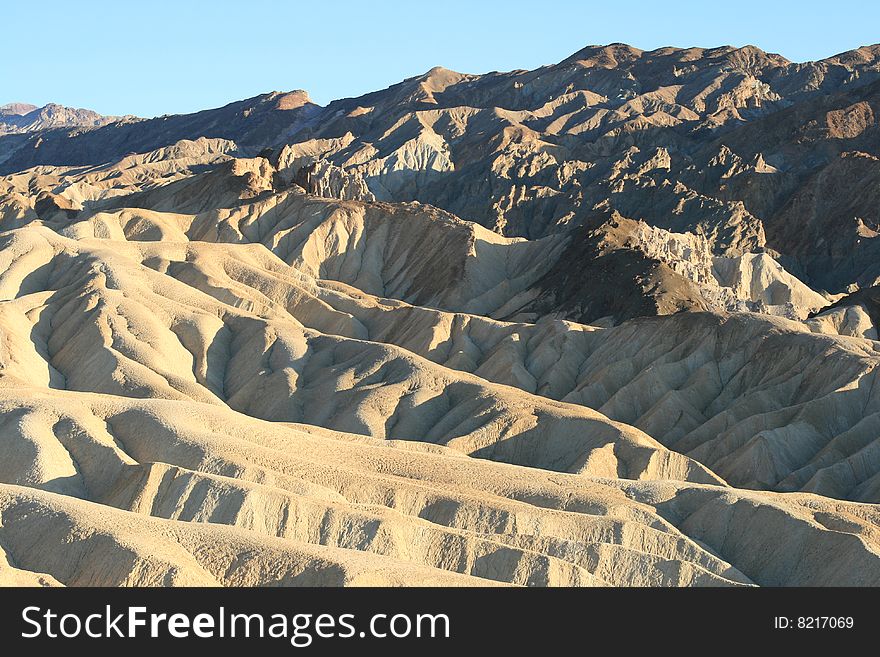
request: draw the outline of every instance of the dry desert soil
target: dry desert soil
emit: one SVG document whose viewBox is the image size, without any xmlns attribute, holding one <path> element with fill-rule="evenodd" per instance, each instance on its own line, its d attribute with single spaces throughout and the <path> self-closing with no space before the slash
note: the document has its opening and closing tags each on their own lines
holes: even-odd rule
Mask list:
<svg viewBox="0 0 880 657">
<path fill-rule="evenodd" d="M 0 584 L 57 586 L 316 585 L 737 586 L 880 585 L 880 249 L 880 46 L 863 47 L 819 62 L 795 63 L 753 47 L 643 51 L 615 43 L 586 48 L 560 63 L 531 71 L 469 75 L 438 68 L 381 91 L 319 107 L 303 92 L 275 92 L 195 114 L 146 119 L 102 116 L 86 110 L 15 103 L 0 111 Z"/>
</svg>

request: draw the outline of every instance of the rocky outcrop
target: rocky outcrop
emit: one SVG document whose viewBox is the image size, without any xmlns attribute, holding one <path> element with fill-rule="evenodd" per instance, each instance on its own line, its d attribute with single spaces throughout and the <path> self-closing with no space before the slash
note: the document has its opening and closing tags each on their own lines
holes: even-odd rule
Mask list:
<svg viewBox="0 0 880 657">
<path fill-rule="evenodd" d="M 362 175 L 357 172 L 349 172 L 324 160 L 318 160 L 299 166 L 291 181 L 297 184 L 310 194 L 325 198 L 334 198 L 342 200 L 375 201 L 376 199 Z"/>
</svg>

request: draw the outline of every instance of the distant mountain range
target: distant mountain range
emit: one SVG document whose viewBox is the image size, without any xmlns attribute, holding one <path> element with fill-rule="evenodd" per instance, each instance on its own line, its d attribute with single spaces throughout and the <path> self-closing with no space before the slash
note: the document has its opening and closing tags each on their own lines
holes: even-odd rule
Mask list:
<svg viewBox="0 0 880 657">
<path fill-rule="evenodd" d="M 328 197 L 431 204 L 506 236 L 536 238 L 566 233 L 571 239 L 557 266 L 546 273 L 541 294 L 524 305 L 521 312 L 555 312 L 582 321 L 671 312 L 682 309 L 756 308 L 801 318 L 822 304 L 803 286 L 761 298 L 725 281 L 743 275 L 790 280 L 789 273 L 814 290 L 838 295 L 880 280 L 878 196 L 878 105 L 880 101 L 880 46 L 864 47 L 816 62 L 794 63 L 754 47 L 642 51 L 623 44 L 586 47 L 560 63 L 530 71 L 469 75 L 438 68 L 383 90 L 319 107 L 302 91 L 268 94 L 198 113 L 147 119 L 101 117 L 91 112 L 57 107 L 6 106 L 4 119 L 15 133 L 0 138 L 0 170 L 7 173 L 38 165 L 92 165 L 202 137 L 232 140 L 242 156 L 272 151 L 272 164 L 306 169 L 310 191 Z M 624 295 L 584 290 L 579 278 L 599 275 L 628 291 Z M 591 263 L 587 269 L 571 269 L 572 260 Z M 685 250 L 697 261 L 682 263 Z"/>
<path fill-rule="evenodd" d="M 55 104 L 48 104 L 42 107 L 21 103 L 10 103 L 0 107 L 0 135 L 11 135 L 31 133 L 40 133 L 44 131 L 58 129 L 93 128 L 119 121 L 119 117 L 103 116 L 91 110 L 70 108 Z"/>
</svg>

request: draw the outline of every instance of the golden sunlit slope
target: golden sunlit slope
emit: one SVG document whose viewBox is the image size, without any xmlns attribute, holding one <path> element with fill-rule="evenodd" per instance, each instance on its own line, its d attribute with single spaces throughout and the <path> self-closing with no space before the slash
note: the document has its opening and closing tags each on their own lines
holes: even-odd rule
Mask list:
<svg viewBox="0 0 880 657">
<path fill-rule="evenodd" d="M 282 180 L 268 159 L 234 159 L 225 144 L 205 140 L 87 170 L 41 167 L 0 180 L 0 446 L 0 582 L 77 585 L 460 584 L 575 585 L 880 585 L 880 458 L 874 429 L 879 403 L 872 389 L 879 352 L 870 339 L 814 334 L 807 323 L 750 314 L 694 313 L 635 320 L 603 329 L 539 315 L 525 307 L 541 293 L 540 281 L 569 241 L 564 235 L 533 241 L 503 237 L 429 206 L 316 198 Z"/>
</svg>

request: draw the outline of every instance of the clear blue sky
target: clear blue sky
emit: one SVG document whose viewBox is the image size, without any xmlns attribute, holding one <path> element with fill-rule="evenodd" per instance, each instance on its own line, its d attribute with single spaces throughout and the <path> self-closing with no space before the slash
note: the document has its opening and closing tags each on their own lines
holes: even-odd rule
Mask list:
<svg viewBox="0 0 880 657">
<path fill-rule="evenodd" d="M 625 42 L 645 50 L 667 45 L 685 46 L 754 45 L 796 61 L 818 59 L 880 40 L 880 2 L 869 0 L 683 2 L 628 0 L 611 1 L 513 0 L 311 0 L 307 2 L 271 0 L 131 0 L 44 0 L 36 4 L 15 0 L 0 0 L 0 19 L 4 26 L 0 47 L 0 102 L 60 103 L 110 114 L 153 115 L 196 111 L 272 90 L 306 89 L 318 104 L 379 89 L 438 65 L 469 73 L 534 67 L 559 61 L 587 44 Z"/>
</svg>

